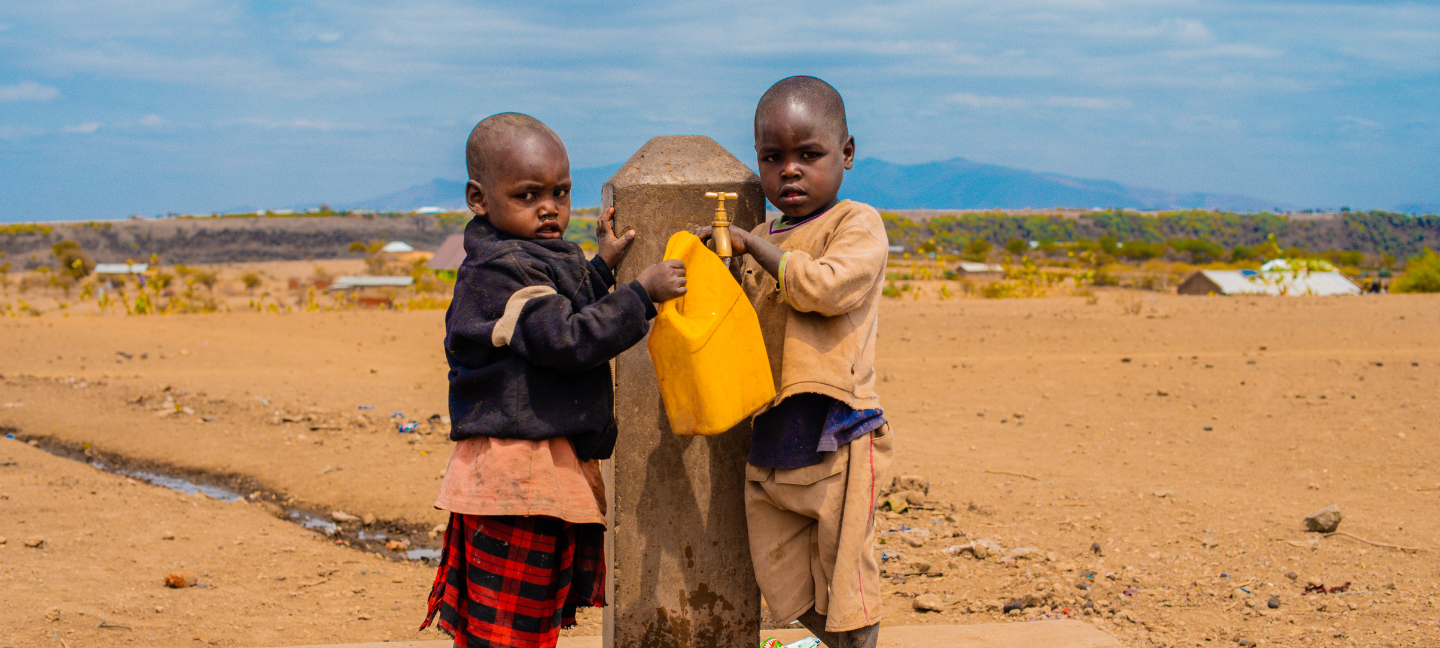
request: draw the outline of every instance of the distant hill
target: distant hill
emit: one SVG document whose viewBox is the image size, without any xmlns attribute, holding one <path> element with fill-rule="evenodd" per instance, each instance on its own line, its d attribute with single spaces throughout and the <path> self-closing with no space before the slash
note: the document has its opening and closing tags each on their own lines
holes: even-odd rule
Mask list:
<svg viewBox="0 0 1440 648">
<path fill-rule="evenodd" d="M 1083 179 L 975 162 L 960 158 L 945 161 L 910 165 L 899 165 L 872 158 L 858 161 L 844 181 L 843 195 L 885 209 L 1009 209 L 1067 207 L 1127 208 L 1145 210 L 1196 209 L 1217 209 L 1237 211 L 1255 211 L 1283 209 L 1286 205 L 1275 201 L 1241 195 L 1201 193 L 1197 192 L 1180 194 L 1154 189 L 1124 185 L 1114 181 Z"/>
<path fill-rule="evenodd" d="M 1440 214 L 1440 203 L 1409 203 L 1398 205 L 1394 210 L 1398 212 L 1413 215 L 1431 215 Z"/>
<path fill-rule="evenodd" d="M 1237 211 L 1283 210 L 1290 207 L 1280 202 L 1241 195 L 1202 193 L 1174 193 L 1102 180 L 1083 179 L 974 162 L 961 158 L 940 162 L 902 165 L 871 158 L 859 161 L 847 175 L 841 195 L 885 209 L 959 209 L 1079 207 L 1125 208 L 1145 210 L 1189 209 L 1217 209 Z M 464 208 L 464 182 L 439 179 L 367 200 L 340 205 L 341 209 L 362 209 L 405 212 L 428 206 L 458 209 Z M 572 170 L 572 207 L 595 207 L 601 204 L 601 185 L 620 168 L 620 164 Z"/>
<path fill-rule="evenodd" d="M 381 212 L 408 212 L 423 207 L 432 206 L 455 210 L 465 209 L 465 182 L 435 178 L 429 182 L 370 199 L 338 206 L 344 210 L 371 210 Z M 601 188 L 604 182 L 618 170 L 621 164 L 572 170 L 572 206 L 578 208 L 593 207 L 601 205 Z"/>
</svg>

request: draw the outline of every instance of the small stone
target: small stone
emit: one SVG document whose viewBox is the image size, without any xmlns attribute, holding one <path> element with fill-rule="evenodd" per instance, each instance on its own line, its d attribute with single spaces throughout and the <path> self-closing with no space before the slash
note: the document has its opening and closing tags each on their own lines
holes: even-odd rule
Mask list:
<svg viewBox="0 0 1440 648">
<path fill-rule="evenodd" d="M 914 534 L 908 534 L 904 536 L 904 541 L 910 546 L 914 548 L 919 548 L 923 547 L 925 543 L 924 538 Z"/>
<path fill-rule="evenodd" d="M 1306 528 L 1310 531 L 1322 533 L 1330 533 L 1336 530 L 1343 517 L 1338 504 L 1333 504 L 1305 516 L 1304 521 Z"/>
<path fill-rule="evenodd" d="M 45 614 L 45 619 L 50 622 L 58 622 L 61 618 L 61 610 L 57 607 L 52 607 L 47 610 Z"/>
<path fill-rule="evenodd" d="M 1219 541 L 1212 537 L 1205 537 L 1201 542 L 1203 547 L 1208 549 L 1212 549 L 1218 547 Z"/>
<path fill-rule="evenodd" d="M 175 540 L 175 534 L 169 531 L 165 531 L 160 536 L 162 540 Z"/>
<path fill-rule="evenodd" d="M 385 546 L 387 550 L 398 552 L 408 549 L 410 545 L 409 540 L 405 539 L 399 540 L 391 540 L 387 542 Z"/>
<path fill-rule="evenodd" d="M 1034 559 L 1039 556 L 1034 548 L 1026 547 L 1017 547 L 1008 551 L 1005 557 L 1013 559 Z"/>
<path fill-rule="evenodd" d="M 374 525 L 378 519 L 374 515 L 370 514 L 364 514 L 361 519 L 363 524 L 368 527 Z"/>
<path fill-rule="evenodd" d="M 333 511 L 331 514 L 331 518 L 336 522 L 353 522 L 360 521 L 359 517 L 340 511 Z"/>
<path fill-rule="evenodd" d="M 198 575 L 193 572 L 172 572 L 165 577 L 164 584 L 168 587 L 176 589 L 192 587 L 198 584 Z"/>
<path fill-rule="evenodd" d="M 1102 549 L 1101 545 L 1097 542 L 1092 542 L 1090 549 L 1094 554 L 1098 555 L 1102 555 Z"/>
<path fill-rule="evenodd" d="M 1267 602 L 1267 607 L 1270 609 L 1278 609 L 1281 604 L 1280 598 L 1276 595 L 1272 595 Z"/>
<path fill-rule="evenodd" d="M 1293 571 L 1285 573 L 1285 577 L 1290 580 L 1295 581 L 1298 579 L 1298 574 Z"/>
<path fill-rule="evenodd" d="M 909 504 L 904 497 L 898 496 L 891 496 L 886 499 L 885 503 L 889 510 L 895 513 L 903 513 L 909 509 Z"/>
<path fill-rule="evenodd" d="M 913 609 L 919 612 L 944 612 L 944 604 L 940 597 L 932 593 L 927 593 L 916 598 L 913 602 Z"/>
<path fill-rule="evenodd" d="M 35 549 L 43 548 L 46 544 L 46 538 L 39 536 L 34 536 L 27 538 L 24 542 L 24 546 L 28 548 L 37 548 Z"/>
<path fill-rule="evenodd" d="M 163 606 L 158 605 L 154 607 L 154 612 L 157 614 L 163 613 L 165 609 Z"/>
<path fill-rule="evenodd" d="M 1257 605 L 1256 601 L 1252 598 L 1253 599 L 1246 599 L 1244 603 L 1247 608 L 1253 608 Z"/>
<path fill-rule="evenodd" d="M 6 545 L 8 541 L 8 538 L 4 536 L 0 536 L 0 546 Z"/>
<path fill-rule="evenodd" d="M 1016 600 L 1012 600 L 1004 604 L 1003 609 L 1004 613 L 1008 614 L 1014 611 L 1023 611 L 1024 607 L 1024 601 L 1017 599 Z"/>
<path fill-rule="evenodd" d="M 929 572 L 932 567 L 931 564 L 917 561 L 910 564 L 911 571 L 923 574 Z"/>
<path fill-rule="evenodd" d="M 919 491 L 928 495 L 929 487 L 929 481 L 922 476 L 914 475 L 902 475 L 894 478 L 892 482 L 892 492 L 910 491 Z"/>
</svg>

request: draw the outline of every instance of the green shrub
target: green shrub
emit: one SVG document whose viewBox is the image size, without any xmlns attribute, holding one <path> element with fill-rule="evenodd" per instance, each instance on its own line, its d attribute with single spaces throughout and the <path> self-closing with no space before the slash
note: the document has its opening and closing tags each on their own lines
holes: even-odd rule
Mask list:
<svg viewBox="0 0 1440 648">
<path fill-rule="evenodd" d="M 1411 258 L 1404 273 L 1392 283 L 1390 288 L 1393 293 L 1414 292 L 1433 293 L 1440 292 L 1440 255 L 1426 247 L 1425 252 L 1418 256 Z"/>
</svg>

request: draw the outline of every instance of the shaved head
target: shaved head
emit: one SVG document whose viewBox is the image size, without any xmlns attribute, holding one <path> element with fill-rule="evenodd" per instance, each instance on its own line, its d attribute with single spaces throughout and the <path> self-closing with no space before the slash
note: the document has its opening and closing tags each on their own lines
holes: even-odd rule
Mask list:
<svg viewBox="0 0 1440 648">
<path fill-rule="evenodd" d="M 563 143 L 554 132 L 537 119 L 521 113 L 501 113 L 486 118 L 474 127 L 468 139 L 466 147 L 466 160 L 469 179 L 486 185 L 495 169 L 494 165 L 501 160 L 517 140 L 543 138 L 551 140 L 563 150 Z"/>
<path fill-rule="evenodd" d="M 760 99 L 755 112 L 755 131 L 757 142 L 761 135 L 762 123 L 778 110 L 796 111 L 808 113 L 818 125 L 833 133 L 839 142 L 844 142 L 849 137 L 843 98 L 833 87 L 819 78 L 808 76 L 793 76 L 781 80 L 772 85 Z"/>
</svg>

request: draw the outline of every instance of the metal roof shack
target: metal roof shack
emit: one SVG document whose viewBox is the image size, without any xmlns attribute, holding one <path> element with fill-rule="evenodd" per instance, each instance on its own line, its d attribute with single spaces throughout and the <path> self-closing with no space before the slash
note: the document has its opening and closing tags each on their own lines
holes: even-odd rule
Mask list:
<svg viewBox="0 0 1440 648">
<path fill-rule="evenodd" d="M 453 234 L 445 239 L 431 258 L 426 264 L 427 268 L 437 271 L 457 271 L 466 257 L 463 234 Z"/>
<path fill-rule="evenodd" d="M 414 282 L 414 278 L 407 276 L 340 276 L 329 286 L 328 291 L 344 290 L 357 288 L 380 287 L 410 287 Z"/>
<path fill-rule="evenodd" d="M 149 270 L 149 264 L 100 263 L 95 265 L 93 273 L 98 275 L 107 274 L 143 274 Z"/>
<path fill-rule="evenodd" d="M 1001 265 L 976 262 L 961 261 L 955 271 L 961 274 L 976 274 L 1001 273 L 1005 271 Z"/>
<path fill-rule="evenodd" d="M 1188 277 L 1177 289 L 1177 294 L 1186 295 L 1356 295 L 1363 293 L 1362 288 L 1338 271 L 1299 272 L 1283 272 L 1279 271 L 1261 272 L 1253 270 L 1200 270 Z"/>
</svg>

